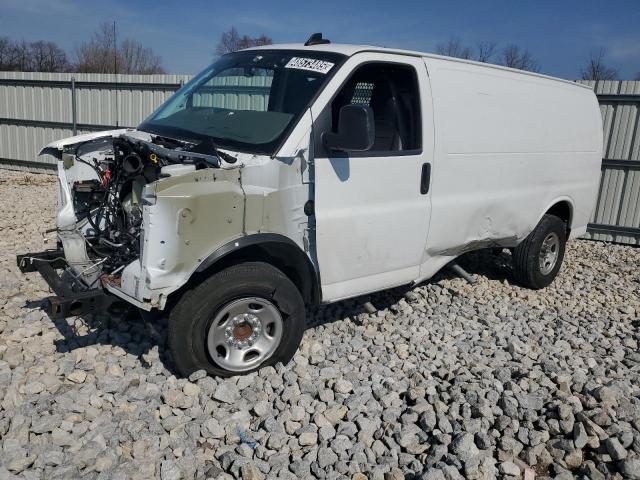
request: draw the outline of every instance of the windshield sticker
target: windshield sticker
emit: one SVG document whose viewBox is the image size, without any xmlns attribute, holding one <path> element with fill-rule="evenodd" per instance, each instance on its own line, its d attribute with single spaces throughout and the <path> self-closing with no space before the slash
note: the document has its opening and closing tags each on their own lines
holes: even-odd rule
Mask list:
<svg viewBox="0 0 640 480">
<path fill-rule="evenodd" d="M 290 68 L 299 69 L 317 72 L 324 74 L 328 73 L 334 65 L 334 63 L 322 60 L 310 58 L 297 57 L 293 57 L 285 66 L 285 68 Z"/>
</svg>

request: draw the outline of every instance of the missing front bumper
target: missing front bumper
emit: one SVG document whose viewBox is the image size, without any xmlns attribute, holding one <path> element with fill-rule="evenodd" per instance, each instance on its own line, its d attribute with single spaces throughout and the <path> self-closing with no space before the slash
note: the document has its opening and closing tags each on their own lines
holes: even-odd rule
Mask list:
<svg viewBox="0 0 640 480">
<path fill-rule="evenodd" d="M 52 319 L 58 319 L 98 312 L 108 308 L 117 298 L 100 288 L 77 291 L 72 289 L 72 285 L 61 278 L 57 271 L 65 269 L 66 263 L 63 250 L 47 250 L 43 252 L 22 254 L 17 256 L 17 264 L 22 273 L 38 272 L 44 279 L 56 295 L 46 298 L 42 307 Z"/>
</svg>

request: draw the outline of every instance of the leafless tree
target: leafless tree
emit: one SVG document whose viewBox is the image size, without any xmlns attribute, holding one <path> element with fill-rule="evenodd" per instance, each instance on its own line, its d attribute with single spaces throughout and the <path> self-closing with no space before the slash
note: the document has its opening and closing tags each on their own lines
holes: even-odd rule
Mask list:
<svg viewBox="0 0 640 480">
<path fill-rule="evenodd" d="M 240 35 L 235 27 L 232 26 L 228 31 L 222 33 L 220 40 L 216 48 L 216 55 L 223 55 L 227 53 L 233 52 L 247 48 L 264 45 L 271 45 L 273 42 L 271 38 L 263 34 L 257 37 L 253 37 L 246 35 Z"/>
<path fill-rule="evenodd" d="M 465 59 L 469 59 L 487 63 L 492 61 L 496 54 L 496 43 L 491 41 L 481 41 L 477 42 L 474 49 L 463 44 L 459 37 L 452 37 L 445 43 L 440 43 L 436 45 L 436 54 Z"/>
<path fill-rule="evenodd" d="M 115 32 L 112 24 L 106 22 L 100 25 L 90 40 L 82 43 L 75 50 L 76 61 L 75 70 L 79 72 L 96 73 L 124 73 L 139 74 L 164 73 L 161 58 L 155 54 L 151 48 L 143 46 L 140 42 L 127 38 L 123 39 L 116 48 Z"/>
<path fill-rule="evenodd" d="M 261 35 L 257 37 L 253 37 L 243 36 L 243 41 L 248 42 L 250 45 L 247 46 L 256 46 L 271 45 L 273 44 L 273 40 L 265 34 L 261 34 Z"/>
<path fill-rule="evenodd" d="M 536 72 L 540 72 L 540 65 L 528 49 L 523 49 L 517 45 L 513 44 L 509 44 L 502 50 L 501 63 L 505 66 L 522 70 Z"/>
<path fill-rule="evenodd" d="M 10 49 L 8 63 L 10 67 L 9 70 L 16 71 L 33 71 L 30 55 L 30 49 L 28 44 L 23 40 L 19 42 L 13 42 L 12 48 Z"/>
<path fill-rule="evenodd" d="M 52 42 L 38 41 L 29 44 L 31 68 L 33 71 L 44 72 L 61 72 L 69 69 L 69 63 L 67 59 L 66 52 L 56 44 Z"/>
<path fill-rule="evenodd" d="M 152 49 L 144 46 L 139 42 L 130 39 L 126 39 L 122 41 L 118 52 L 119 56 L 119 64 L 118 73 L 137 73 L 141 74 L 164 73 L 161 57 L 155 55 Z"/>
<path fill-rule="evenodd" d="M 220 40 L 216 49 L 216 54 L 221 55 L 239 50 L 240 35 L 235 27 L 231 27 L 229 31 L 222 33 Z"/>
<path fill-rule="evenodd" d="M 591 51 L 589 56 L 587 59 L 586 64 L 581 70 L 581 76 L 583 80 L 614 80 L 618 79 L 618 70 L 608 67 L 605 63 L 606 49 L 601 48 L 597 51 Z"/>
<path fill-rule="evenodd" d="M 9 37 L 4 36 L 0 36 L 0 71 L 5 71 L 10 69 L 10 60 L 12 57 L 13 42 L 11 41 Z"/>
<path fill-rule="evenodd" d="M 53 42 L 39 41 L 28 43 L 24 40 L 20 41 L 13 41 L 7 37 L 0 37 L 0 70 L 9 71 L 31 71 L 54 72 L 66 71 L 69 65 L 67 59 L 65 51 Z"/>
<path fill-rule="evenodd" d="M 491 41 L 480 41 L 476 43 L 476 50 L 477 54 L 475 59 L 480 62 L 487 63 L 491 62 L 494 57 L 496 53 L 496 43 Z"/>
<path fill-rule="evenodd" d="M 436 54 L 459 58 L 466 59 L 472 59 L 472 52 L 470 48 L 463 45 L 459 37 L 452 37 L 445 43 L 440 43 L 436 45 Z"/>
<path fill-rule="evenodd" d="M 98 29 L 94 32 L 91 39 L 80 44 L 75 50 L 76 61 L 75 70 L 79 72 L 94 73 L 115 73 L 117 66 L 117 50 L 115 44 L 115 33 L 112 25 L 106 22 L 100 25 Z"/>
</svg>

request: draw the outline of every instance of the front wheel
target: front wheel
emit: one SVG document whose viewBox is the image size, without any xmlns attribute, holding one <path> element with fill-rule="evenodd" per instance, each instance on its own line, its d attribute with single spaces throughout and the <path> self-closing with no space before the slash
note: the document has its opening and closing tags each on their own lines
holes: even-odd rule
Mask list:
<svg viewBox="0 0 640 480">
<path fill-rule="evenodd" d="M 213 275 L 182 296 L 169 315 L 169 345 L 178 370 L 184 377 L 197 370 L 206 370 L 210 375 L 229 376 L 249 373 L 262 367 L 280 362 L 287 363 L 294 355 L 301 341 L 305 327 L 305 313 L 304 302 L 296 286 L 277 268 L 263 262 L 250 262 L 232 266 Z"/>
<path fill-rule="evenodd" d="M 551 284 L 557 275 L 563 260 L 566 242 L 566 225 L 561 219 L 553 215 L 545 214 L 536 227 L 513 252 L 513 266 L 515 279 L 522 285 L 532 289 L 541 289 Z"/>
</svg>

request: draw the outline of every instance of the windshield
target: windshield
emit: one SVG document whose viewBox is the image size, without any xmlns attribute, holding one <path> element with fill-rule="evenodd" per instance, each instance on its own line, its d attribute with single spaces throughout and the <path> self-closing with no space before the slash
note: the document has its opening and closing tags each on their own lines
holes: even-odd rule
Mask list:
<svg viewBox="0 0 640 480">
<path fill-rule="evenodd" d="M 338 53 L 285 50 L 250 50 L 225 55 L 190 81 L 140 125 L 138 129 L 166 137 L 206 143 L 213 142 L 216 146 L 256 153 L 274 154 L 276 149 L 327 79 L 338 67 L 344 56 Z"/>
</svg>

